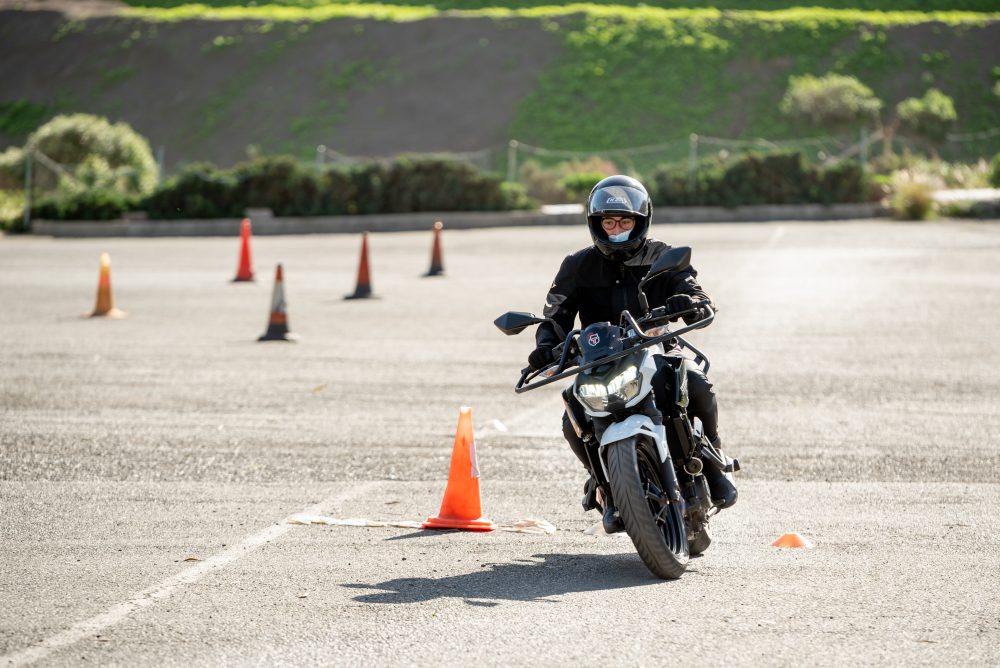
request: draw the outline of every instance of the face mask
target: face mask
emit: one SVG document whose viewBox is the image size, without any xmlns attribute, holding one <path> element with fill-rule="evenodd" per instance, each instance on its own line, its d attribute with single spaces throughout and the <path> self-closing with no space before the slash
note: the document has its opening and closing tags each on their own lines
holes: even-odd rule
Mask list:
<svg viewBox="0 0 1000 668">
<path fill-rule="evenodd" d="M 627 241 L 630 235 L 630 231 L 625 231 L 618 234 L 612 235 L 608 235 L 609 241 L 616 243 Z"/>
</svg>

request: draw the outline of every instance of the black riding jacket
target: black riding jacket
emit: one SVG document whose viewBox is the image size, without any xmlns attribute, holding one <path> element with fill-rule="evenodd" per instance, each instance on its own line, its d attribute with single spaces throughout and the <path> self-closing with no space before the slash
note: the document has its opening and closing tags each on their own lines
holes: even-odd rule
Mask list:
<svg viewBox="0 0 1000 668">
<path fill-rule="evenodd" d="M 544 316 L 555 320 L 567 333 L 572 330 L 575 318 L 579 315 L 582 328 L 599 321 L 618 324 L 621 312 L 626 308 L 637 318 L 643 315 L 638 300 L 638 284 L 652 265 L 671 246 L 654 239 L 648 239 L 638 252 L 624 262 L 604 256 L 595 246 L 589 246 L 565 258 L 547 295 Z M 664 305 L 669 297 L 682 293 L 690 295 L 695 300 L 709 299 L 696 280 L 697 271 L 690 267 L 662 276 L 646 284 L 645 289 L 651 308 Z M 536 345 L 553 347 L 561 342 L 550 323 L 543 323 L 536 329 Z"/>
</svg>

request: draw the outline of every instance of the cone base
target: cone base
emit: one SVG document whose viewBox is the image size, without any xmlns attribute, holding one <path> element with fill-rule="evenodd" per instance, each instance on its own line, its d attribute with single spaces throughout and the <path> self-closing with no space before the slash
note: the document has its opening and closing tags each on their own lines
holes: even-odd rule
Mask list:
<svg viewBox="0 0 1000 668">
<path fill-rule="evenodd" d="M 288 333 L 281 335 L 271 335 L 266 333 L 257 338 L 257 342 L 276 341 L 296 342 L 299 341 L 299 335 Z"/>
<path fill-rule="evenodd" d="M 231 283 L 248 282 L 255 282 L 255 277 L 252 275 L 248 276 L 237 276 L 230 281 Z"/>
<path fill-rule="evenodd" d="M 496 525 L 490 520 L 485 518 L 471 519 L 452 518 L 442 517 L 431 517 L 421 524 L 423 529 L 456 529 L 488 532 L 497 529 Z"/>
<path fill-rule="evenodd" d="M 444 276 L 444 268 L 431 268 L 423 277 L 427 277 Z"/>
<path fill-rule="evenodd" d="M 362 291 L 358 290 L 353 295 L 344 295 L 344 300 L 369 299 L 377 299 L 380 298 L 369 291 Z"/>
<path fill-rule="evenodd" d="M 95 311 L 91 313 L 81 315 L 81 317 L 86 319 L 93 318 L 119 319 L 123 319 L 127 317 L 127 312 L 114 308 L 110 310 L 102 313 Z"/>
<path fill-rule="evenodd" d="M 257 339 L 258 342 L 271 341 L 280 341 L 295 342 L 299 339 L 298 335 L 289 332 L 287 325 L 280 325 L 276 326 L 269 326 L 266 332 Z"/>
</svg>

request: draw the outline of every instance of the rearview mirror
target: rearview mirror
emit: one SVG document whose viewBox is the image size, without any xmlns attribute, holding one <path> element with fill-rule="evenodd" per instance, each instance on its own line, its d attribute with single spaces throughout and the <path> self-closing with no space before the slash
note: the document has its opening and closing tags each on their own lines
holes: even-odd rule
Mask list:
<svg viewBox="0 0 1000 668">
<path fill-rule="evenodd" d="M 523 312 L 508 312 L 498 317 L 494 322 L 495 326 L 507 335 L 513 335 L 518 334 L 531 325 L 546 322 L 547 319 L 539 317 L 531 313 Z"/>
<path fill-rule="evenodd" d="M 647 274 L 641 282 L 644 283 L 659 275 L 684 269 L 690 265 L 691 252 L 691 248 L 686 246 L 672 248 L 663 254 L 651 267 Z"/>
<path fill-rule="evenodd" d="M 640 280 L 638 294 L 640 305 L 644 312 L 649 312 L 649 306 L 647 298 L 643 290 L 644 285 L 649 281 L 664 274 L 684 269 L 690 265 L 691 251 L 690 247 L 683 246 L 669 249 L 655 261 L 644 278 Z"/>
</svg>

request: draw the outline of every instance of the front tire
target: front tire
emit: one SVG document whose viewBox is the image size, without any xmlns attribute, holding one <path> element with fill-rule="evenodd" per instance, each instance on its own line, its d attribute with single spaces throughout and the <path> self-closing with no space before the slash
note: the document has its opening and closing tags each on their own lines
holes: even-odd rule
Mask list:
<svg viewBox="0 0 1000 668">
<path fill-rule="evenodd" d="M 641 559 L 653 574 L 663 579 L 677 579 L 684 573 L 689 557 L 686 529 L 680 506 L 675 503 L 664 504 L 658 497 L 664 489 L 659 472 L 659 465 L 656 457 L 632 437 L 613 444 L 609 447 L 607 458 L 609 476 L 614 502 Z"/>
</svg>

